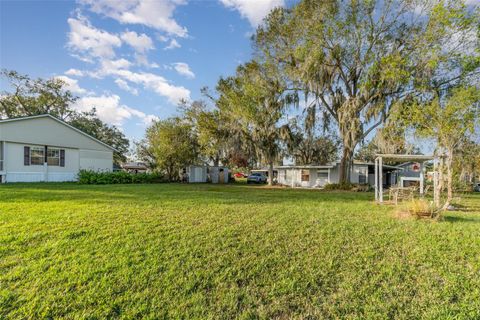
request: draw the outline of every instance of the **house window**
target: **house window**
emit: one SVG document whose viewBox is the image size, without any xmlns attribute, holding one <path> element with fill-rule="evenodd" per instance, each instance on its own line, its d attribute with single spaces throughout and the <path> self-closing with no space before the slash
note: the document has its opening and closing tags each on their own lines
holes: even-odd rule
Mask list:
<svg viewBox="0 0 480 320">
<path fill-rule="evenodd" d="M 31 147 L 30 150 L 30 164 L 33 165 L 43 165 L 44 163 L 44 147 Z"/>
<path fill-rule="evenodd" d="M 303 182 L 307 182 L 311 179 L 309 179 L 310 174 L 309 170 L 301 170 L 301 181 Z"/>
<path fill-rule="evenodd" d="M 328 180 L 328 171 L 320 170 L 318 170 L 317 173 L 317 179 L 323 179 Z"/>
<path fill-rule="evenodd" d="M 60 149 L 48 148 L 47 153 L 47 162 L 49 166 L 59 166 L 60 164 Z"/>
</svg>

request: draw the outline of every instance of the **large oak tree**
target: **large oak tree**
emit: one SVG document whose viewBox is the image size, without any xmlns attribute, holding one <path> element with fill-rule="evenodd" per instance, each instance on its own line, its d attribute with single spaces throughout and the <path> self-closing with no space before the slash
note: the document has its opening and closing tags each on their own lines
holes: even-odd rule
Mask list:
<svg viewBox="0 0 480 320">
<path fill-rule="evenodd" d="M 445 61 L 475 65 L 474 53 L 463 50 L 469 37 L 475 37 L 478 20 L 477 14 L 466 8 L 461 1 L 369 0 L 303 0 L 292 8 L 275 10 L 266 18 L 265 25 L 258 29 L 255 38 L 257 54 L 279 68 L 291 80 L 290 87 L 294 90 L 302 90 L 309 96 L 313 97 L 313 104 L 320 108 L 336 123 L 343 146 L 340 180 L 344 182 L 348 181 L 355 147 L 371 132 L 386 121 L 395 105 L 433 79 L 441 79 L 439 83 L 465 76 L 463 72 L 453 74 L 444 72 L 441 67 Z M 452 46 L 451 50 L 444 50 L 446 45 Z"/>
</svg>

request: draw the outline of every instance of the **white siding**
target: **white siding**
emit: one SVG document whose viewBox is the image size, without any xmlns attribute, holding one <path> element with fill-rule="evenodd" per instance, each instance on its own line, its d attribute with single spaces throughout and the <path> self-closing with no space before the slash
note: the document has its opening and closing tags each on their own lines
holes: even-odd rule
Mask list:
<svg viewBox="0 0 480 320">
<path fill-rule="evenodd" d="M 71 148 L 103 151 L 112 152 L 112 150 L 104 145 L 60 122 L 49 117 L 39 117 L 41 118 L 22 119 L 24 120 L 0 122 L 0 141 L 5 141 L 30 144 L 43 145 Z"/>
<path fill-rule="evenodd" d="M 88 169 L 98 171 L 111 171 L 113 164 L 113 149 L 91 137 L 64 123 L 49 116 L 40 116 L 23 119 L 0 121 L 0 141 L 3 141 L 4 147 L 3 161 L 2 182 L 27 182 L 50 181 L 69 181 L 76 180 L 80 169 Z M 57 148 L 65 150 L 65 166 L 41 165 L 24 165 L 24 146 L 35 146 Z"/>
<path fill-rule="evenodd" d="M 284 185 L 294 187 L 316 188 L 321 187 L 328 183 L 339 183 L 339 170 L 340 164 L 336 163 L 334 167 L 329 169 L 308 169 L 310 173 L 310 177 L 309 181 L 301 181 L 301 168 L 278 168 L 278 183 Z M 352 183 L 359 183 L 359 176 L 362 171 L 365 175 L 366 183 L 371 183 L 372 179 L 368 173 L 368 165 L 364 164 L 354 164 L 352 169 L 350 181 Z M 329 171 L 328 179 L 320 179 L 318 173 L 319 171 L 323 172 L 327 172 Z"/>
<path fill-rule="evenodd" d="M 26 182 L 55 181 L 71 181 L 76 180 L 79 168 L 79 163 L 78 158 L 79 154 L 77 149 L 61 148 L 65 150 L 65 167 L 57 166 L 33 165 L 24 166 L 24 147 L 27 146 L 32 147 L 37 146 L 32 144 L 24 144 L 8 142 L 5 142 L 5 153 L 4 170 L 6 173 L 6 182 Z"/>
<path fill-rule="evenodd" d="M 323 172 L 328 172 L 328 169 L 313 169 L 288 168 L 284 169 L 278 169 L 278 180 L 277 178 L 278 183 L 283 185 L 295 187 L 312 188 L 320 187 L 324 186 L 326 181 L 319 180 L 318 173 L 319 170 Z M 302 175 L 302 170 L 307 170 L 309 173 L 309 181 L 301 181 Z"/>
<path fill-rule="evenodd" d="M 80 169 L 90 170 L 97 171 L 112 171 L 113 167 L 113 153 L 110 151 L 81 150 L 79 151 L 79 165 Z"/>
<path fill-rule="evenodd" d="M 336 164 L 334 168 L 330 169 L 330 184 L 339 183 L 339 164 Z"/>
</svg>

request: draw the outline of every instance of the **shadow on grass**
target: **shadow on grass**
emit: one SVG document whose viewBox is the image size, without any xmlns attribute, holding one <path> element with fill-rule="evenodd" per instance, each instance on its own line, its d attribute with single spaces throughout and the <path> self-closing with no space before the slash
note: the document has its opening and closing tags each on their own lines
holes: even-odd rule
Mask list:
<svg viewBox="0 0 480 320">
<path fill-rule="evenodd" d="M 304 190 L 284 188 L 271 188 L 255 186 L 248 186 L 244 184 L 219 185 L 205 184 L 181 184 L 177 183 L 161 184 L 113 185 L 91 185 L 39 183 L 35 184 L 24 184 L 8 185 L 0 188 L 0 197 L 3 203 L 23 201 L 65 201 L 76 200 L 94 202 L 131 201 L 141 202 L 178 201 L 209 204 L 215 203 L 232 204 L 258 204 L 263 205 L 284 203 L 313 202 L 328 202 L 351 203 L 351 201 L 366 202 L 371 201 L 373 196 L 369 193 L 326 192 L 318 190 Z"/>
<path fill-rule="evenodd" d="M 443 219 L 445 222 L 458 223 L 480 223 L 480 219 L 478 217 L 477 219 L 472 217 L 451 216 L 444 216 Z"/>
<path fill-rule="evenodd" d="M 467 213 L 470 212 L 480 212 L 480 199 L 479 199 L 477 204 L 477 201 L 472 203 L 468 205 L 460 204 L 453 204 L 453 205 L 455 209 L 454 211 L 463 212 Z"/>
</svg>

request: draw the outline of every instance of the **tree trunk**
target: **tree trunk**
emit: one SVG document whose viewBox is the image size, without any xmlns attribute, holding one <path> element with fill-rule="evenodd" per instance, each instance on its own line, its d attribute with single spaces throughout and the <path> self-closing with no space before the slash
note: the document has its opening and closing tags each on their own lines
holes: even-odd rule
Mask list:
<svg viewBox="0 0 480 320">
<path fill-rule="evenodd" d="M 359 119 L 358 110 L 354 100 L 347 103 L 338 110 L 338 121 L 340 134 L 343 146 L 343 152 L 340 167 L 340 173 L 339 182 L 343 184 L 350 183 L 350 178 L 354 152 L 355 147 L 362 138 L 363 132 Z"/>
<path fill-rule="evenodd" d="M 268 185 L 271 186 L 273 185 L 273 161 L 269 161 L 268 174 Z"/>
<path fill-rule="evenodd" d="M 341 184 L 345 184 L 350 183 L 351 171 L 353 160 L 354 147 L 345 145 L 343 147 L 343 152 L 341 161 L 340 166 L 340 176 L 339 181 Z"/>
<path fill-rule="evenodd" d="M 439 186 L 438 186 L 440 194 L 444 189 L 444 160 L 443 156 L 441 156 L 439 162 L 439 169 L 438 180 Z"/>
<path fill-rule="evenodd" d="M 453 154 L 452 150 L 448 150 L 448 155 L 446 160 L 447 178 L 446 176 L 447 184 L 447 197 L 446 202 L 443 209 L 447 209 L 451 202 L 453 198 L 453 172 L 452 168 L 453 158 Z"/>
</svg>

